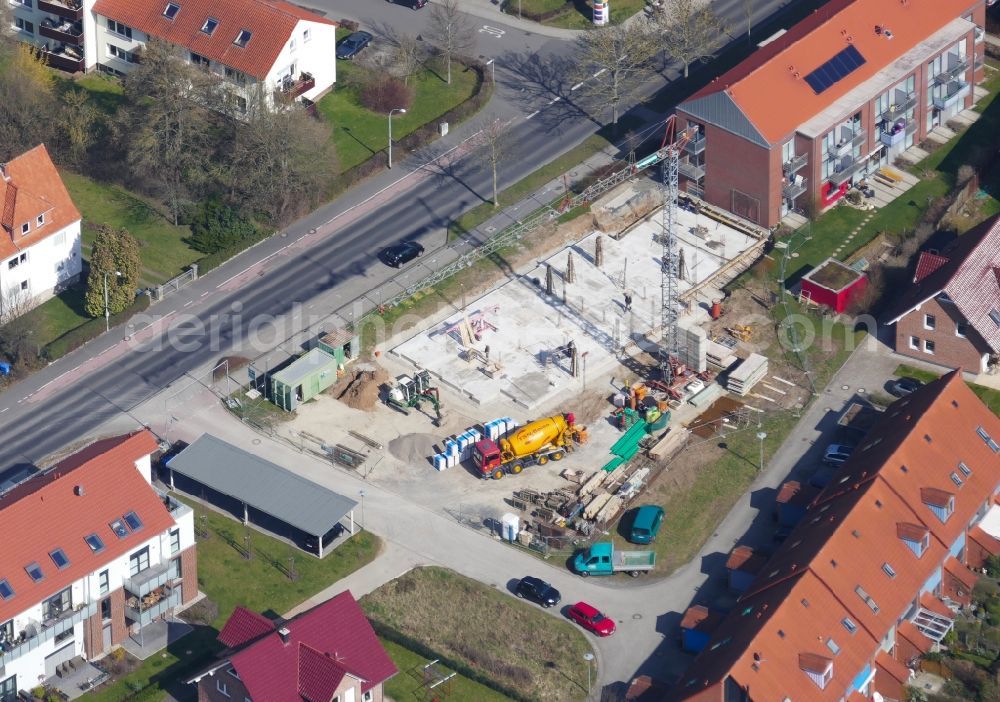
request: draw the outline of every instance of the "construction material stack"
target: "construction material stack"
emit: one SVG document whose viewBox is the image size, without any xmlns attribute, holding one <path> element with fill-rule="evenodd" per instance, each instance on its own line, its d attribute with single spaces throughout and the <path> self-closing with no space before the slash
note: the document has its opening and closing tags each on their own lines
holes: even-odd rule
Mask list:
<svg viewBox="0 0 1000 702">
<path fill-rule="evenodd" d="M 768 371 L 768 358 L 759 354 L 753 353 L 734 370 L 730 373 L 727 382 L 727 390 L 741 396 L 746 396 L 758 382 L 766 376 Z"/>
</svg>

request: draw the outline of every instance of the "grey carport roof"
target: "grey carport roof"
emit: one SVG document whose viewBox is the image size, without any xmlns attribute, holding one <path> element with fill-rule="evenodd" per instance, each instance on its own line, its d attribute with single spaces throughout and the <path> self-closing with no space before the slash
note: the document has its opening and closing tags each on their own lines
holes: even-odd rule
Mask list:
<svg viewBox="0 0 1000 702">
<path fill-rule="evenodd" d="M 357 502 L 291 472 L 280 466 L 241 449 L 211 435 L 205 434 L 166 463 L 170 469 L 222 493 L 237 499 L 312 535 L 323 535 L 352 510 Z"/>
</svg>

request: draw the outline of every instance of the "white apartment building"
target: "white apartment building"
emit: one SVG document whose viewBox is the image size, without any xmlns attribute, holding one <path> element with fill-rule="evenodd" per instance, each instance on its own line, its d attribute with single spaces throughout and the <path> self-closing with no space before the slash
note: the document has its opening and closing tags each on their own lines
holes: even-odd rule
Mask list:
<svg viewBox="0 0 1000 702">
<path fill-rule="evenodd" d="M 135 65 L 137 51 L 154 36 L 182 47 L 188 60 L 214 73 L 231 85 L 239 106 L 260 92 L 269 104 L 281 99 L 314 101 L 331 89 L 336 80 L 335 39 L 336 23 L 304 9 L 279 0 L 216 0 L 11 0 L 14 5 L 14 29 L 21 39 L 42 47 L 49 64 L 70 72 L 100 70 L 117 74 L 128 73 Z"/>
<path fill-rule="evenodd" d="M 70 661 L 98 659 L 131 636 L 141 641 L 142 629 L 197 596 L 197 564 L 192 509 L 155 490 L 151 483 L 151 456 L 159 447 L 151 432 L 143 431 L 97 442 L 0 495 L 0 533 L 5 535 L 0 555 L 0 702 L 14 701 L 18 692 L 55 678 L 58 670 Z"/>
<path fill-rule="evenodd" d="M 43 143 L 0 167 L 3 191 L 2 214 L 2 232 L 0 236 L 0 321 L 13 314 L 19 314 L 50 297 L 78 278 L 82 269 L 81 246 L 81 218 Z"/>
</svg>

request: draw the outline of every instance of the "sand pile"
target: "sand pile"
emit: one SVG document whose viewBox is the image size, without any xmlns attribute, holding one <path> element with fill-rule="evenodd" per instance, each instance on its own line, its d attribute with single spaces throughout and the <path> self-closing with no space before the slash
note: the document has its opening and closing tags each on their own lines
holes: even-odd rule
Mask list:
<svg viewBox="0 0 1000 702">
<path fill-rule="evenodd" d="M 398 437 L 389 442 L 388 447 L 391 454 L 399 460 L 411 465 L 426 463 L 435 452 L 433 447 L 441 441 L 437 435 L 425 433 L 414 433 Z"/>
<path fill-rule="evenodd" d="M 379 402 L 381 386 L 389 381 L 388 372 L 382 367 L 376 364 L 364 363 L 351 366 L 345 374 L 328 392 L 334 397 L 354 409 L 365 411 L 372 411 Z"/>
</svg>

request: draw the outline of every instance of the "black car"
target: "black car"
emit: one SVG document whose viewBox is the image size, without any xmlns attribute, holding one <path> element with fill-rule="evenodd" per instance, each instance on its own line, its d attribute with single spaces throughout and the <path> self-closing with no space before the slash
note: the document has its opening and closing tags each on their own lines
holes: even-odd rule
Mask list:
<svg viewBox="0 0 1000 702">
<path fill-rule="evenodd" d="M 890 382 L 886 387 L 889 393 L 896 397 L 905 397 L 919 389 L 922 385 L 921 381 L 911 377 L 902 377 Z"/>
<path fill-rule="evenodd" d="M 336 57 L 339 59 L 352 59 L 365 48 L 369 45 L 373 38 L 370 33 L 363 31 L 357 31 L 348 36 L 339 43 L 336 49 Z"/>
<path fill-rule="evenodd" d="M 423 8 L 427 4 L 427 0 L 388 0 L 391 2 L 408 7 L 411 9 L 416 10 Z"/>
<path fill-rule="evenodd" d="M 546 608 L 558 605 L 561 599 L 560 593 L 548 583 L 538 578 L 529 576 L 521 579 L 516 586 L 515 593 L 519 598 L 527 598 L 537 603 Z"/>
<path fill-rule="evenodd" d="M 424 248 L 417 242 L 410 241 L 390 246 L 382 250 L 379 254 L 380 259 L 387 265 L 398 268 L 420 256 L 424 253 Z"/>
</svg>

